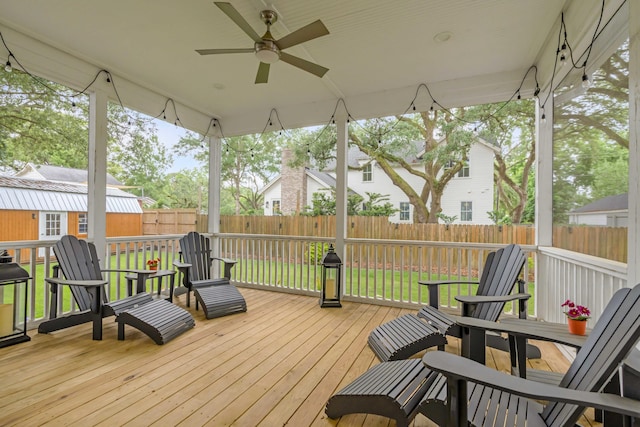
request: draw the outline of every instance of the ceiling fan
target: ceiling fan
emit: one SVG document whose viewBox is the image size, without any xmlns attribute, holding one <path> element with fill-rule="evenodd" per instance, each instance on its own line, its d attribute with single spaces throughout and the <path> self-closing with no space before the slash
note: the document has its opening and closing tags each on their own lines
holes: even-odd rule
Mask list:
<svg viewBox="0 0 640 427">
<path fill-rule="evenodd" d="M 261 38 L 234 7 L 229 2 L 213 2 L 254 41 L 254 48 L 220 49 L 199 49 L 195 51 L 202 55 L 237 53 L 254 53 L 260 61 L 255 83 L 268 83 L 270 65 L 280 60 L 322 78 L 329 69 L 284 52 L 282 50 L 328 34 L 329 32 L 322 22 L 318 20 L 299 29 L 275 41 L 270 32 L 270 26 L 277 21 L 277 13 L 271 10 L 264 10 L 260 13 L 260 17 L 267 27 L 265 34 Z"/>
</svg>

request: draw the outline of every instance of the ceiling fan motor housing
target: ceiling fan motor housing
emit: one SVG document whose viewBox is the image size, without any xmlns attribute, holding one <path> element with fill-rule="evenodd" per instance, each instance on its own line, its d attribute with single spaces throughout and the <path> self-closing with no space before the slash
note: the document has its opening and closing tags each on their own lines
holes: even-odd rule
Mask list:
<svg viewBox="0 0 640 427">
<path fill-rule="evenodd" d="M 255 55 L 261 62 L 269 64 L 277 62 L 280 58 L 280 50 L 274 42 L 270 40 L 264 40 L 264 39 L 260 42 L 255 42 Z"/>
</svg>

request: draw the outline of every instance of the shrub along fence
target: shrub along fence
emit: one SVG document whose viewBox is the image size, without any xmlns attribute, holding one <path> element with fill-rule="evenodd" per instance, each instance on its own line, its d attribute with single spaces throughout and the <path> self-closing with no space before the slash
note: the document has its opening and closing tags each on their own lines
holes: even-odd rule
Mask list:
<svg viewBox="0 0 640 427">
<path fill-rule="evenodd" d="M 522 245 L 533 245 L 535 241 L 535 228 L 531 225 L 456 225 L 428 224 L 398 224 L 389 222 L 386 217 L 375 217 L 353 216 L 347 219 L 348 237 L 356 239 L 395 240 L 411 240 L 445 242 L 460 242 L 494 244 L 503 244 L 516 243 Z M 262 234 L 281 236 L 297 236 L 330 237 L 334 236 L 335 224 L 335 216 L 308 217 L 304 216 L 221 216 L 220 231 L 224 233 Z M 627 229 L 621 227 L 565 226 L 553 227 L 553 246 L 624 263 L 627 263 Z M 155 210 L 145 211 L 143 218 L 143 230 L 145 235 L 170 234 L 182 234 L 191 231 L 207 232 L 207 215 L 197 214 L 195 210 L 181 209 L 179 210 Z"/>
</svg>

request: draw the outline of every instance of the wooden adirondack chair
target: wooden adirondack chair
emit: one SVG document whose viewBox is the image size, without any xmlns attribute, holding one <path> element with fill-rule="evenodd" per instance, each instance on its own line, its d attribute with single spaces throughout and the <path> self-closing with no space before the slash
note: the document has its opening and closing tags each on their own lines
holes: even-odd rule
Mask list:
<svg viewBox="0 0 640 427">
<path fill-rule="evenodd" d="M 524 425 L 529 426 L 573 426 L 588 406 L 625 416 L 626 425 L 631 425 L 631 420 L 640 421 L 640 401 L 599 392 L 615 373 L 623 359 L 632 351 L 640 338 L 640 284 L 632 289 L 626 288 L 616 292 L 558 386 L 537 382 L 498 372 L 478 363 L 455 355 L 438 352 L 425 355 L 422 362 L 433 371 L 439 373 L 432 383 L 419 407 L 419 411 L 439 425 L 456 426 Z M 471 320 L 465 327 L 476 328 Z M 535 400 L 549 401 L 545 406 Z"/>
<path fill-rule="evenodd" d="M 180 249 L 182 261 L 174 261 L 174 265 L 182 275 L 184 288 L 177 290 L 174 294 L 179 295 L 185 288 L 187 295 L 187 306 L 190 307 L 190 295 L 192 290 L 196 298 L 196 311 L 201 304 L 207 319 L 247 311 L 246 301 L 237 288 L 230 283 L 231 270 L 237 261 L 223 258 L 211 257 L 210 239 L 196 232 L 190 232 L 180 240 Z M 212 264 L 214 260 L 222 261 L 224 266 L 224 278 L 212 278 Z"/>
<path fill-rule="evenodd" d="M 329 399 L 325 411 L 330 419 L 353 413 L 371 413 L 394 419 L 398 426 L 408 426 L 417 414 L 421 413 L 439 425 L 462 425 L 491 426 L 495 420 L 498 425 L 557 426 L 573 425 L 588 405 L 622 415 L 640 416 L 640 401 L 597 393 L 610 378 L 620 363 L 632 349 L 640 337 L 640 284 L 633 289 L 621 289 L 614 296 L 558 386 L 536 382 L 501 373 L 469 359 L 443 352 L 428 352 L 423 358 L 384 362 L 374 366 Z M 465 324 L 465 332 L 484 333 L 483 326 L 496 323 L 461 317 L 460 322 Z M 542 405 L 528 398 L 565 402 Z M 463 340 L 463 354 L 473 354 L 468 347 L 470 341 Z M 517 397 L 517 393 L 524 393 L 524 397 Z M 480 351 L 473 353 L 477 358 Z M 477 336 L 472 339 L 477 343 Z M 495 390 L 506 390 L 501 393 Z"/>
<path fill-rule="evenodd" d="M 436 346 L 443 351 L 447 336 L 461 337 L 460 329 L 456 324 L 456 316 L 451 316 L 439 310 L 439 286 L 451 284 L 478 284 L 476 296 L 459 296 L 455 298 L 462 303 L 462 315 L 492 321 L 496 321 L 502 312 L 505 302 L 519 300 L 519 314 L 521 318 L 526 317 L 526 301 L 530 296 L 526 293 L 525 282 L 517 279 L 527 259 L 519 245 L 510 245 L 489 254 L 479 282 L 452 281 L 418 282 L 429 287 L 429 305 L 422 308 L 416 315 L 408 314 L 397 318 L 375 328 L 370 334 L 368 340 L 369 345 L 379 359 L 385 361 L 405 359 L 420 351 Z M 491 338 L 490 346 L 508 350 L 508 345 L 504 339 L 496 335 Z M 530 357 L 540 357 L 539 349 L 529 345 Z M 517 282 L 519 287 L 517 295 L 509 295 Z"/>
<path fill-rule="evenodd" d="M 124 325 L 127 324 L 140 330 L 154 340 L 157 344 L 163 344 L 196 325 L 194 319 L 187 311 L 164 300 L 155 300 L 150 294 L 143 292 L 117 301 L 109 302 L 105 290 L 106 281 L 102 276 L 102 272 L 114 272 L 137 273 L 137 270 L 101 270 L 95 247 L 92 243 L 68 235 L 62 237 L 53 248 L 59 265 L 54 268 L 54 277 L 44 279 L 50 284 L 50 319 L 41 323 L 38 329 L 39 333 L 48 333 L 88 322 L 93 322 L 93 340 L 102 340 L 102 318 L 115 315 L 118 323 L 118 340 L 125 340 Z M 68 286 L 80 311 L 61 317 L 57 317 L 58 288 L 61 284 Z M 57 277 L 60 270 L 65 278 Z M 147 270 L 141 274 L 150 274 Z"/>
</svg>

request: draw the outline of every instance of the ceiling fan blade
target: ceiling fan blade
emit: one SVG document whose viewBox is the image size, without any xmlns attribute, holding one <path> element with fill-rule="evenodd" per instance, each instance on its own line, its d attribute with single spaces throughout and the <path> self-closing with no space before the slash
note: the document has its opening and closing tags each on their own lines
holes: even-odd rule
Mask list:
<svg viewBox="0 0 640 427">
<path fill-rule="evenodd" d="M 269 71 L 270 69 L 270 64 L 261 62 L 260 63 L 256 77 L 255 84 L 266 83 L 268 82 Z"/>
<path fill-rule="evenodd" d="M 328 34 L 330 33 L 320 19 L 291 33 L 276 41 L 276 45 L 282 50 L 299 44 Z"/>
<path fill-rule="evenodd" d="M 214 2 L 220 9 L 255 42 L 260 42 L 262 39 L 236 9 L 230 3 L 226 2 Z"/>
<path fill-rule="evenodd" d="M 329 69 L 319 65 L 295 56 L 282 52 L 280 54 L 280 60 L 313 74 L 319 77 L 323 77 L 324 75 Z"/>
<path fill-rule="evenodd" d="M 254 53 L 256 49 L 252 48 L 240 48 L 236 49 L 199 49 L 195 51 L 201 55 L 221 54 L 238 53 Z"/>
</svg>

